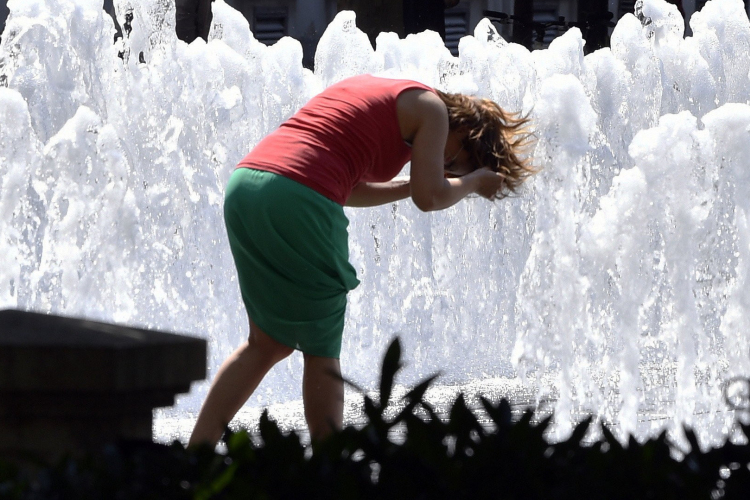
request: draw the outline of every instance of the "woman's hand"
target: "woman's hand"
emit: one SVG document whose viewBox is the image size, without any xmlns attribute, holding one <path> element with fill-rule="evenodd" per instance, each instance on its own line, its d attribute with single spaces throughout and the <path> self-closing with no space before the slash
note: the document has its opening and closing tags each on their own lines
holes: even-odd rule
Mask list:
<svg viewBox="0 0 750 500">
<path fill-rule="evenodd" d="M 455 166 L 465 171 L 468 154 L 463 148 L 458 148 L 461 144 L 459 133 L 450 131 L 446 106 L 435 93 L 424 91 L 406 91 L 398 99 L 399 122 L 402 129 L 402 137 L 410 139 L 412 143 L 410 192 L 414 204 L 422 211 L 442 210 L 451 206 L 473 193 L 491 200 L 497 196 L 502 186 L 503 180 L 502 176 L 486 168 L 471 171 L 473 166 L 469 165 L 469 173 L 453 176 Z M 448 145 L 449 135 L 452 141 Z"/>
<path fill-rule="evenodd" d="M 466 177 L 473 177 L 472 181 L 476 182 L 476 189 L 473 191 L 480 196 L 494 202 L 503 185 L 504 179 L 502 175 L 485 167 L 476 170 L 465 176 Z"/>
</svg>

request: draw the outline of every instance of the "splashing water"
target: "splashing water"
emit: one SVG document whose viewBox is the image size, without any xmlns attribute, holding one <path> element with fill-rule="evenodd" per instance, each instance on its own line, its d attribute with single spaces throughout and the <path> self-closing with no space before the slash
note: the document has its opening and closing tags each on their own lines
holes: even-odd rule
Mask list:
<svg viewBox="0 0 750 500">
<path fill-rule="evenodd" d="M 536 163 L 543 168 L 520 197 L 495 203 L 473 198 L 441 213 L 422 214 L 408 201 L 368 210 L 349 209 L 351 258 L 363 283 L 350 296 L 342 356 L 346 376 L 372 388 L 382 352 L 393 334 L 401 334 L 410 363 L 401 381 L 407 384 L 440 369 L 446 385 L 502 377 L 533 386 L 538 399 L 551 395 L 556 402 L 558 436 L 567 433 L 575 416 L 587 411 L 643 438 L 673 423 L 696 424 L 703 443 L 714 443 L 728 436 L 735 416 L 722 405 L 722 381 L 736 375 L 750 375 L 750 56 L 750 25 L 742 0 L 712 0 L 689 20 L 694 36 L 684 37 L 683 21 L 675 7 L 660 0 L 638 2 L 639 17 L 627 14 L 616 26 L 609 47 L 584 57 L 581 33 L 574 28 L 539 52 L 505 42 L 486 19 L 460 43 L 458 59 L 451 56 L 436 33 L 427 32 L 402 39 L 391 33 L 380 34 L 374 52 L 349 11 L 338 14 L 322 37 L 315 58 L 315 74 L 303 68 L 301 44 L 287 37 L 268 48 L 254 39 L 244 18 L 221 0 L 215 1 L 211 41 L 185 44 L 175 39 L 173 3 L 163 0 L 114 0 L 126 37 L 113 45 L 114 27 L 98 0 L 9 0 L 10 14 L 0 47 L 0 308 L 17 307 L 187 332 L 209 338 L 211 371 L 247 336 L 247 325 L 221 218 L 223 188 L 234 166 L 258 141 L 325 86 L 363 71 L 415 79 L 444 90 L 487 96 L 509 110 L 531 113 L 537 128 Z M 251 407 L 300 399 L 301 358 L 295 355 L 275 368 L 250 402 Z M 178 402 L 178 412 L 195 411 L 206 393 L 204 383 Z"/>
</svg>

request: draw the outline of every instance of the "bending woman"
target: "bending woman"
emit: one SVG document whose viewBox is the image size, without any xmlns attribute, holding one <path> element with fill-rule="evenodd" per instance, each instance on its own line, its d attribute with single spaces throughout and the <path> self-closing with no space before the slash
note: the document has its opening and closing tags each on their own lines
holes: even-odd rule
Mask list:
<svg viewBox="0 0 750 500">
<path fill-rule="evenodd" d="M 520 154 L 528 143 L 527 120 L 507 113 L 491 101 L 441 92 L 414 81 L 389 79 L 363 75 L 344 80 L 320 93 L 254 148 L 233 173 L 227 187 L 224 210 L 231 250 L 237 267 L 241 294 L 250 319 L 250 337 L 220 366 L 200 413 L 189 443 L 217 443 L 229 421 L 252 394 L 271 367 L 298 349 L 304 354 L 303 395 L 305 416 L 313 442 L 343 426 L 343 389 L 339 362 L 347 293 L 360 283 L 348 259 L 348 222 L 342 206 L 367 207 L 390 203 L 410 197 L 421 211 L 445 210 L 473 192 L 492 201 L 515 191 L 534 170 Z M 394 179 L 406 162 L 411 161 L 411 179 Z"/>
</svg>

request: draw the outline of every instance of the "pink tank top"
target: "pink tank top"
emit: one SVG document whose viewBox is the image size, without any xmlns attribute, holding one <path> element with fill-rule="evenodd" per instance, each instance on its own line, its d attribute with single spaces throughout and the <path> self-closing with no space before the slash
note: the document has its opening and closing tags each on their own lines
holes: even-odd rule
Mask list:
<svg viewBox="0 0 750 500">
<path fill-rule="evenodd" d="M 396 176 L 411 157 L 411 149 L 402 139 L 397 116 L 396 99 L 401 92 L 412 89 L 434 90 L 416 81 L 381 78 L 366 74 L 346 79 L 329 87 L 313 98 L 275 131 L 267 136 L 239 163 L 238 168 L 252 168 L 279 174 L 309 187 L 343 206 L 358 182 L 385 182 Z"/>
</svg>

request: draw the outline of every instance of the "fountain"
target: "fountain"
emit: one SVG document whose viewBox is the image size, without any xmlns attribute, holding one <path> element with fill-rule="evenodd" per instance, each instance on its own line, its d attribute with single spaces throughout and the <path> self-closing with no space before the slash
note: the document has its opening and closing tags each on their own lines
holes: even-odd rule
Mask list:
<svg viewBox="0 0 750 500">
<path fill-rule="evenodd" d="M 441 213 L 422 214 L 409 201 L 367 210 L 349 209 L 351 259 L 363 284 L 350 295 L 342 356 L 345 375 L 373 389 L 382 353 L 393 335 L 400 334 L 409 363 L 400 381 L 408 385 L 440 369 L 442 387 L 465 387 L 490 379 L 525 387 L 535 400 L 555 400 L 556 435 L 563 436 L 581 413 L 592 412 L 622 435 L 650 436 L 667 427 L 679 438 L 679 424 L 695 425 L 702 443 L 712 445 L 729 437 L 735 416 L 722 402 L 722 384 L 733 376 L 750 376 L 750 234 L 747 227 L 750 210 L 750 24 L 742 0 L 712 0 L 689 20 L 693 36 L 686 37 L 679 11 L 662 0 L 645 0 L 616 24 L 609 47 L 583 57 L 584 39 L 575 27 L 538 52 L 505 42 L 486 19 L 461 43 L 454 59 L 436 34 L 427 32 L 402 38 L 382 32 L 374 52 L 351 12 L 339 12 L 318 44 L 314 73 L 303 68 L 301 44 L 286 37 L 270 48 L 255 40 L 244 17 L 220 0 L 215 1 L 211 39 L 186 45 L 175 38 L 173 6 L 162 0 L 114 0 L 126 37 L 113 44 L 114 24 L 96 0 L 12 0 L 0 51 L 0 305 L 163 329 L 178 329 L 209 339 L 211 372 L 247 334 L 247 323 L 226 241 L 221 213 L 223 188 L 235 164 L 263 137 L 326 85 L 363 71 L 410 78 L 445 90 L 487 96 L 509 110 L 531 113 L 536 125 L 535 161 L 542 169 L 521 196 L 495 203 L 473 198 Z M 300 400 L 301 357 L 295 355 L 275 368 L 248 403 L 251 408 Z M 199 385 L 164 418 L 190 418 L 203 400 L 207 386 Z"/>
</svg>

